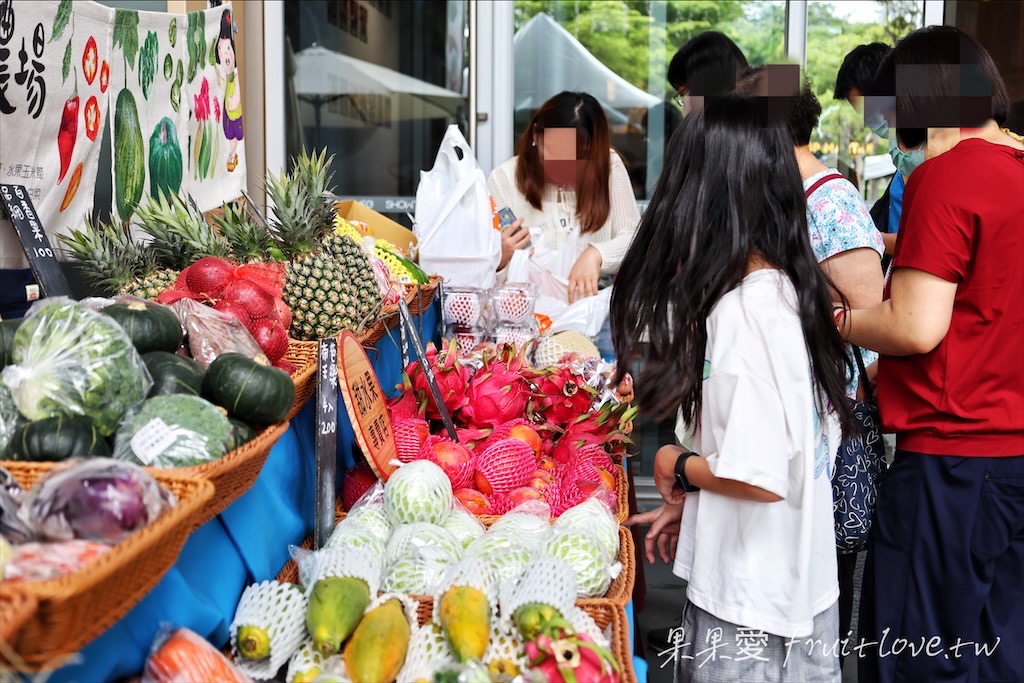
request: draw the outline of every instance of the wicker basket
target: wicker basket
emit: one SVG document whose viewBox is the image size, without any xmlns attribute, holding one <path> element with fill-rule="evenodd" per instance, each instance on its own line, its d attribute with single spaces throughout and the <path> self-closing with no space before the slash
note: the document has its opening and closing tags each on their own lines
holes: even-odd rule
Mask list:
<svg viewBox="0 0 1024 683">
<path fill-rule="evenodd" d="M 296 394 L 294 404 L 286 419 L 291 420 L 300 412 L 313 395 L 316 386 L 317 374 L 317 361 L 318 343 L 311 341 L 301 341 L 290 339 L 285 359 L 299 367 L 292 376 L 292 380 L 295 386 Z"/>
<path fill-rule="evenodd" d="M 34 669 L 47 665 L 59 665 L 58 659 L 79 650 L 114 624 L 154 587 L 174 563 L 189 534 L 197 527 L 205 504 L 214 494 L 214 485 L 207 481 L 186 476 L 179 472 L 155 471 L 153 477 L 176 496 L 178 504 L 145 528 L 140 530 L 76 573 L 47 581 L 18 583 L 18 587 L 38 601 L 38 608 L 10 638 L 10 643 L 18 657 L 29 667 Z M 11 462 L 3 464 L 23 487 L 27 488 L 53 468 L 53 463 L 30 463 Z"/>
<path fill-rule="evenodd" d="M 605 603 L 583 606 L 584 610 L 602 630 L 607 629 L 611 625 L 611 637 L 610 648 L 614 657 L 621 667 L 620 682 L 625 683 L 638 683 L 632 660 L 632 652 L 629 636 L 629 624 L 624 608 Z"/>
<path fill-rule="evenodd" d="M 28 619 L 32 617 L 38 608 L 38 601 L 35 596 L 16 584 L 4 585 L 0 582 L 0 653 L 4 652 L 9 648 L 14 636 Z"/>
<path fill-rule="evenodd" d="M 419 315 L 430 307 L 437 295 L 442 279 L 439 275 L 431 275 L 427 284 L 417 286 L 412 290 L 407 298 L 407 303 L 413 316 Z"/>
<path fill-rule="evenodd" d="M 178 473 L 183 476 L 199 478 L 213 482 L 215 489 L 215 494 L 203 507 L 199 515 L 199 526 L 214 518 L 252 487 L 259 475 L 272 448 L 289 426 L 289 421 L 284 421 L 262 429 L 254 439 L 217 460 L 206 464 L 183 468 L 146 468 L 152 472 Z"/>
</svg>

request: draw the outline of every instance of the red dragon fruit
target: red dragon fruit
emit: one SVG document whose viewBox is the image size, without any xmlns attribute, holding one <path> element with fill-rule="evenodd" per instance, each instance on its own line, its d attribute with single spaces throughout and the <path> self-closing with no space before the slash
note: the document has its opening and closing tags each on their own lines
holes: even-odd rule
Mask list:
<svg viewBox="0 0 1024 683">
<path fill-rule="evenodd" d="M 476 469 L 475 480 L 476 488 L 486 495 L 496 494 L 506 494 L 510 491 L 528 484 L 537 466 L 537 462 L 533 449 L 524 442 L 514 439 L 505 439 L 488 446 L 475 460 L 474 465 Z"/>
<path fill-rule="evenodd" d="M 576 467 L 585 462 L 592 462 L 596 467 L 609 470 L 613 468 L 613 461 L 603 446 L 595 445 L 589 445 L 577 450 L 570 456 L 566 465 L 569 469 Z"/>
<path fill-rule="evenodd" d="M 388 400 L 387 405 L 390 418 L 392 422 L 396 422 L 407 419 L 414 418 L 424 419 L 425 405 L 418 401 L 416 396 L 412 390 L 410 381 L 407 375 L 404 375 L 404 384 L 397 386 L 401 393 L 397 396 Z"/>
<path fill-rule="evenodd" d="M 461 414 L 464 421 L 471 426 L 482 427 L 494 427 L 514 419 L 523 417 L 529 402 L 533 395 L 530 382 L 531 370 L 524 360 L 524 351 L 517 353 L 513 347 L 504 347 L 497 355 L 486 358 L 483 367 L 471 378 L 467 391 L 468 405 L 463 409 Z"/>
<path fill-rule="evenodd" d="M 430 434 L 428 422 L 417 417 L 410 418 L 393 421 L 392 428 L 396 444 L 397 457 L 403 463 L 412 461 L 417 458 Z"/>
<path fill-rule="evenodd" d="M 572 683 L 586 681 L 590 683 L 618 683 L 620 671 L 619 666 L 609 649 L 598 645 L 587 634 L 557 634 L 554 638 L 550 635 L 544 634 L 531 641 L 525 642 L 525 650 L 531 669 L 540 672 L 548 683 Z"/>
<path fill-rule="evenodd" d="M 566 463 L 573 452 L 588 445 L 601 445 L 614 454 L 622 454 L 632 442 L 625 434 L 637 412 L 637 408 L 624 404 L 605 403 L 598 411 L 583 415 L 570 425 L 556 442 L 551 452 L 553 459 L 559 463 Z"/>
<path fill-rule="evenodd" d="M 440 436 L 429 436 L 425 442 L 417 458 L 428 460 L 438 465 L 450 479 L 452 486 L 455 490 L 470 487 L 473 483 L 474 470 L 471 453 L 461 444 Z"/>
<path fill-rule="evenodd" d="M 585 379 L 567 366 L 554 366 L 536 375 L 535 380 L 538 396 L 534 401 L 534 410 L 542 415 L 547 423 L 563 427 L 571 423 L 590 410 L 597 395 L 596 391 L 586 383 Z"/>
<path fill-rule="evenodd" d="M 468 449 L 475 452 L 482 452 L 493 432 L 491 429 L 480 429 L 472 427 L 456 427 L 456 434 L 459 441 Z"/>
<path fill-rule="evenodd" d="M 458 349 L 454 340 L 450 340 L 445 350 L 439 352 L 433 344 L 429 344 L 425 354 L 425 360 L 429 363 L 434 375 L 444 403 L 450 415 L 453 415 L 467 405 L 467 387 L 470 377 L 470 369 L 459 362 Z M 410 379 L 413 390 L 419 400 L 426 400 L 426 415 L 429 420 L 440 420 L 441 416 L 429 387 L 426 375 L 418 362 L 412 362 L 406 369 L 406 373 Z"/>
</svg>

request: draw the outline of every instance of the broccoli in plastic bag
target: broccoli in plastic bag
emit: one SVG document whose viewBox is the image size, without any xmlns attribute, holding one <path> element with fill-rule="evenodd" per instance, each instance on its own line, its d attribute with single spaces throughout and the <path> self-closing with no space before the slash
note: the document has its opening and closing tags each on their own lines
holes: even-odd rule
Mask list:
<svg viewBox="0 0 1024 683">
<path fill-rule="evenodd" d="M 187 467 L 204 464 L 220 459 L 229 451 L 234 442 L 233 428 L 223 410 L 199 397 L 186 395 L 169 395 L 149 398 L 134 412 L 126 417 L 116 435 L 113 455 L 117 459 L 155 467 Z"/>
<path fill-rule="evenodd" d="M 35 303 L 14 337 L 13 364 L 3 369 L 2 376 L 20 412 L 32 421 L 60 415 L 87 416 L 104 436 L 112 435 L 125 411 L 143 401 L 151 383 L 149 374 L 127 335 L 115 321 L 66 298 L 59 297 Z"/>
<path fill-rule="evenodd" d="M 11 438 L 22 420 L 21 416 L 14 401 L 9 389 L 3 381 L 0 381 L 0 457 L 7 458 L 4 454 L 7 448 Z"/>
</svg>

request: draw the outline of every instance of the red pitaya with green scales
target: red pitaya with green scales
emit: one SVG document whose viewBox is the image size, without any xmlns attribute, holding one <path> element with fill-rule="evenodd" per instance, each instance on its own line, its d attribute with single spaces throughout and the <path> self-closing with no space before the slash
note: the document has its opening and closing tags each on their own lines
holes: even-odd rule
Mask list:
<svg viewBox="0 0 1024 683">
<path fill-rule="evenodd" d="M 548 424 L 563 426 L 568 425 L 590 410 L 597 396 L 597 391 L 588 385 L 582 375 L 575 372 L 568 366 L 553 366 L 537 374 L 535 380 L 538 396 L 533 402 L 533 410 L 541 415 Z"/>
<path fill-rule="evenodd" d="M 510 491 L 528 484 L 536 468 L 536 457 L 532 448 L 524 442 L 514 439 L 504 439 L 491 444 L 475 459 L 474 465 L 476 470 L 475 477 L 476 488 L 490 497 L 494 494 L 506 494 Z M 492 505 L 495 499 L 491 497 Z"/>
<path fill-rule="evenodd" d="M 439 351 L 432 343 L 428 345 L 424 360 L 429 363 L 439 389 L 442 400 L 450 415 L 454 415 L 468 404 L 467 387 L 470 380 L 470 369 L 460 363 L 456 341 L 452 338 L 443 351 Z M 430 420 L 440 420 L 441 415 L 430 389 L 426 375 L 418 361 L 408 365 L 405 372 L 411 382 L 412 389 L 419 402 L 426 401 L 426 417 Z"/>
<path fill-rule="evenodd" d="M 626 434 L 631 427 L 631 422 L 638 409 L 625 404 L 606 403 L 597 411 L 583 415 L 570 425 L 556 442 L 551 453 L 556 462 L 566 463 L 574 452 L 588 445 L 601 445 L 614 454 L 623 454 L 632 442 Z"/>
<path fill-rule="evenodd" d="M 467 425 L 480 428 L 495 427 L 514 419 L 524 417 L 529 401 L 534 395 L 531 383 L 531 370 L 524 360 L 524 351 L 517 352 L 513 347 L 505 346 L 496 355 L 485 358 L 482 366 L 470 380 L 466 393 L 469 402 L 460 414 Z"/>
<path fill-rule="evenodd" d="M 480 429 L 473 427 L 456 427 L 456 434 L 459 441 L 468 449 L 475 452 L 482 452 L 487 442 L 493 433 L 493 429 Z"/>
</svg>

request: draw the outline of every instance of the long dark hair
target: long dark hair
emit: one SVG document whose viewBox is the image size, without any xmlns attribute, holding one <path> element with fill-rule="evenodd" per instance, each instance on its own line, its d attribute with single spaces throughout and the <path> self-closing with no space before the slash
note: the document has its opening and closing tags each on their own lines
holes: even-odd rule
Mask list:
<svg viewBox="0 0 1024 683">
<path fill-rule="evenodd" d="M 621 374 L 639 357 L 640 340 L 645 331 L 649 334 L 649 352 L 635 384 L 642 410 L 654 416 L 669 417 L 681 406 L 685 417 L 694 424 L 701 415 L 703 366 L 707 340 L 706 321 L 714 305 L 745 277 L 749 257 L 756 254 L 791 278 L 798 300 L 798 313 L 811 362 L 813 376 L 824 397 L 837 412 L 846 434 L 851 423 L 844 390 L 851 365 L 833 321 L 830 283 L 815 259 L 808 236 L 806 204 L 791 138 L 784 121 L 774 120 L 764 99 L 730 94 L 708 99 L 703 112 L 686 116 L 670 142 L 665 166 L 631 246 L 620 267 L 611 301 L 611 329 Z"/>
<path fill-rule="evenodd" d="M 515 146 L 518 159 L 515 176 L 517 187 L 534 209 L 541 209 L 545 183 L 543 162 L 540 157 L 540 146 L 533 145 L 535 136 L 542 137 L 544 128 L 576 128 L 577 158 L 587 162 L 577 174 L 576 191 L 577 216 L 583 233 L 595 232 L 604 225 L 610 212 L 609 180 L 610 176 L 610 138 L 606 116 L 598 101 L 588 93 L 564 91 L 547 100 L 535 114 Z"/>
</svg>

